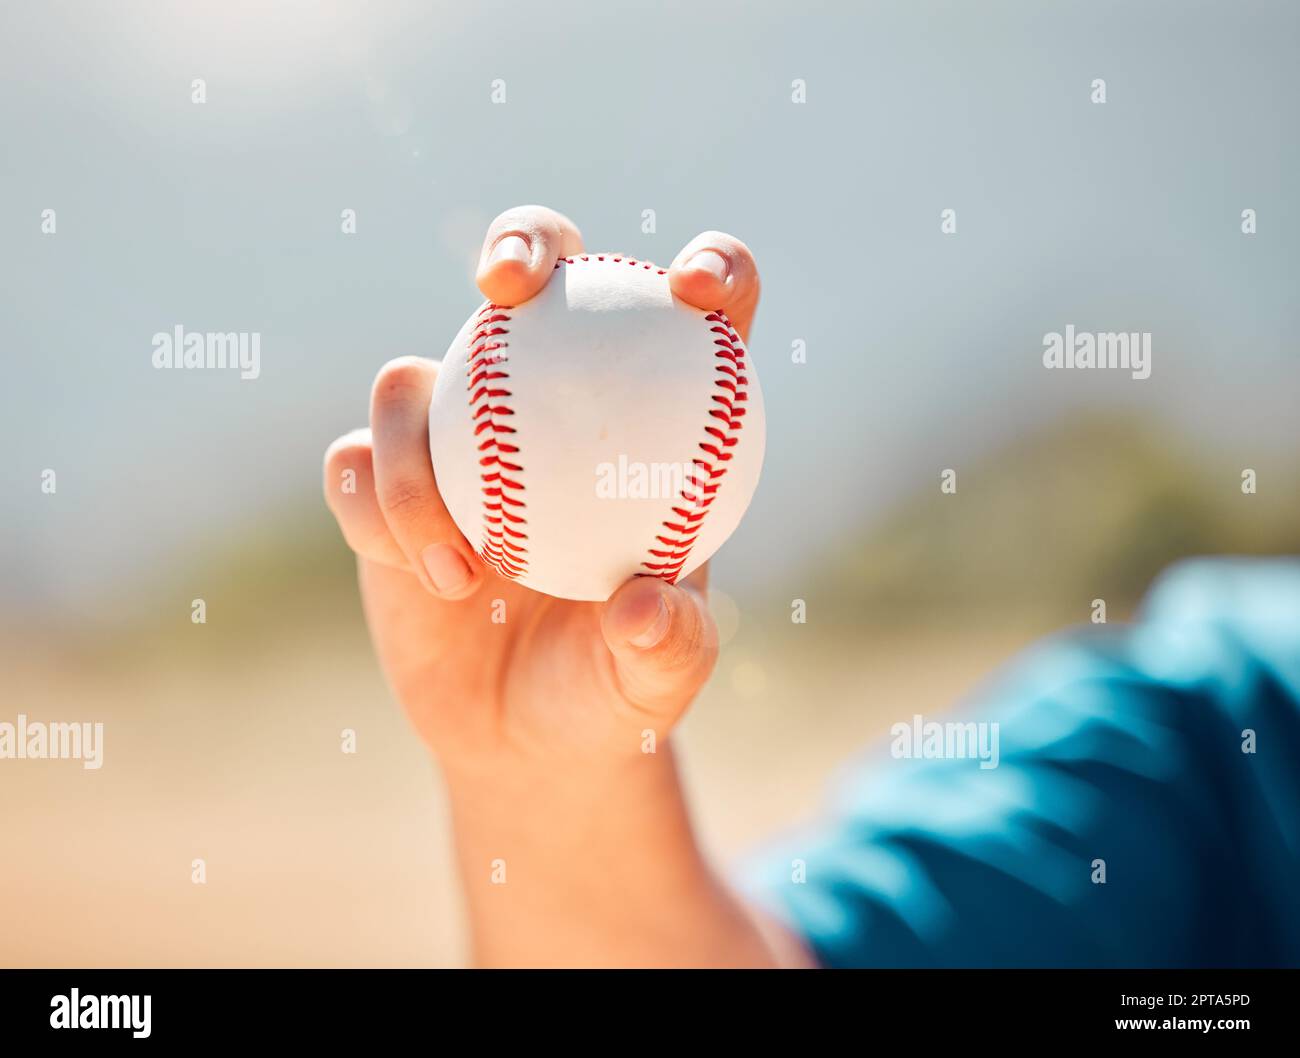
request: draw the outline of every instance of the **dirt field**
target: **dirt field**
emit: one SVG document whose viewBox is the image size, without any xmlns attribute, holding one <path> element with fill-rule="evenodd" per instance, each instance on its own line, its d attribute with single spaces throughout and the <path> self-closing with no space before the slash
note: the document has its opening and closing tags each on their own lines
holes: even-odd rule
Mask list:
<svg viewBox="0 0 1300 1058">
<path fill-rule="evenodd" d="M 78 665 L 31 647 L 5 659 L 8 719 L 104 721 L 104 768 L 93 772 L 72 761 L 0 761 L 4 838 L 0 875 L 0 964 L 8 966 L 455 966 L 466 959 L 440 783 L 378 675 L 365 640 L 350 629 L 313 634 L 216 673 L 158 655 L 135 667 Z M 979 636 L 867 636 L 852 650 L 808 637 L 778 652 L 740 634 L 726 647 L 721 667 L 680 733 L 682 756 L 703 840 L 723 863 L 815 807 L 824 779 L 837 763 L 914 711 L 936 712 L 948 706 L 1026 640 L 1025 633 L 987 630 Z M 357 731 L 358 754 L 339 751 L 343 728 Z M 191 862 L 206 860 L 207 884 L 191 883 Z"/>
</svg>

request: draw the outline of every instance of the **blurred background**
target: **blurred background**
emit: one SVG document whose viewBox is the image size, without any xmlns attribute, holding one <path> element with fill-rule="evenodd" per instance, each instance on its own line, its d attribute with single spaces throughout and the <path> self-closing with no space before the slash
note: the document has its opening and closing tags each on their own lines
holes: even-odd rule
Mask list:
<svg viewBox="0 0 1300 1058">
<path fill-rule="evenodd" d="M 466 957 L 440 785 L 380 679 L 359 613 L 352 563 L 320 498 L 320 454 L 333 437 L 365 422 L 369 384 L 381 363 L 400 354 L 439 356 L 477 300 L 471 273 L 487 221 L 507 206 L 539 201 L 572 215 L 591 246 L 665 263 L 699 230 L 718 228 L 745 238 L 758 257 L 766 289 L 750 345 L 769 404 L 765 477 L 745 523 L 713 564 L 725 654 L 680 740 L 704 842 L 724 863 L 814 807 L 829 770 L 900 718 L 947 709 L 1034 637 L 1087 619 L 1095 597 L 1122 621 L 1160 568 L 1186 554 L 1295 552 L 1300 542 L 1297 179 L 1300 10 L 1292 3 L 472 3 L 49 3 L 6 8 L 0 40 L 0 343 L 5 460 L 0 461 L 0 718 L 105 723 L 105 764 L 0 760 L 0 965 L 459 965 Z M 1043 369 L 1043 335 L 1075 328 L 1152 333 L 1152 375 Z M 261 332 L 262 373 L 153 370 L 151 337 L 180 324 L 190 331 Z M 358 754 L 340 753 L 341 729 L 358 731 Z M 943 469 L 958 471 L 957 495 L 939 494 Z M 208 884 L 190 884 L 192 859 L 207 861 Z M 1242 495 L 1242 469 L 1257 471 L 1258 494 Z M 1241 233 L 1242 209 L 1257 211 L 1258 234 Z M 190 622 L 194 598 L 207 600 L 207 624 Z M 943 209 L 956 210 L 957 234 L 940 233 Z M 807 624 L 790 622 L 793 599 L 806 600 Z"/>
</svg>

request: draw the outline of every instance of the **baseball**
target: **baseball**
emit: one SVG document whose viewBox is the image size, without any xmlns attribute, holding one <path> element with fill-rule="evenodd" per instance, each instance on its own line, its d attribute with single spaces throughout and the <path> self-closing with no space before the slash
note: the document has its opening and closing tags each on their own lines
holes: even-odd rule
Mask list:
<svg viewBox="0 0 1300 1058">
<path fill-rule="evenodd" d="M 753 363 L 725 313 L 699 310 L 674 298 L 664 269 L 622 256 L 588 254 L 560 261 L 542 292 L 519 306 L 483 305 L 461 328 L 442 362 L 430 404 L 430 447 L 437 486 L 457 526 L 484 561 L 501 575 L 540 592 L 567 599 L 602 601 L 631 576 L 654 576 L 674 584 L 709 559 L 737 527 L 758 483 L 765 442 L 764 407 Z"/>
</svg>

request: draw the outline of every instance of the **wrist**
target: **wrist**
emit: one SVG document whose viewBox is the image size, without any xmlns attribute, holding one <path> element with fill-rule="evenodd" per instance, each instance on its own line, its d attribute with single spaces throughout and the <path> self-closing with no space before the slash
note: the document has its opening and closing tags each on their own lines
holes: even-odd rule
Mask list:
<svg viewBox="0 0 1300 1058">
<path fill-rule="evenodd" d="M 447 777 L 457 853 L 477 960 L 486 965 L 771 965 L 771 954 L 748 913 L 712 872 L 695 842 L 670 746 L 663 744 L 657 753 L 632 756 L 600 755 L 543 768 L 519 765 L 450 772 Z"/>
<path fill-rule="evenodd" d="M 659 817 L 683 804 L 672 748 L 665 744 L 655 753 L 620 754 L 604 752 L 542 756 L 500 753 L 473 759 L 461 758 L 439 762 L 450 802 L 458 823 L 483 823 L 510 830 L 529 827 L 537 816 L 545 818 L 545 826 L 534 836 L 552 843 L 561 839 L 565 831 L 594 815 L 601 819 L 615 809 L 632 811 L 639 817 Z"/>
<path fill-rule="evenodd" d="M 576 719 L 553 730 L 547 723 L 514 724 L 507 730 L 498 729 L 491 738 L 478 738 L 472 741 L 433 737 L 426 740 L 453 799 L 468 800 L 541 796 L 549 798 L 582 797 L 598 791 L 622 789 L 625 785 L 651 781 L 654 776 L 672 776 L 672 785 L 676 783 L 672 749 L 668 741 L 666 724 L 656 732 L 644 717 L 624 718 L 612 710 L 610 715 Z"/>
</svg>

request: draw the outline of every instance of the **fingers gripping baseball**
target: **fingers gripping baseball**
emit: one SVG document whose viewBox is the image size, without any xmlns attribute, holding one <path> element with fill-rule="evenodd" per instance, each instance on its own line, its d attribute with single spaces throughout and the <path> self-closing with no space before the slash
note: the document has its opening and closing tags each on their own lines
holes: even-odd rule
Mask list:
<svg viewBox="0 0 1300 1058">
<path fill-rule="evenodd" d="M 483 294 L 494 304 L 515 306 L 531 298 L 547 283 L 557 259 L 580 252 L 583 246 L 581 234 L 575 224 L 562 214 L 542 206 L 520 206 L 503 212 L 490 225 L 482 250 L 476 280 Z"/>
<path fill-rule="evenodd" d="M 457 600 L 472 594 L 482 580 L 483 567 L 449 515 L 435 482 L 428 441 L 428 410 L 437 370 L 436 362 L 406 356 L 390 362 L 380 370 L 372 390 L 371 413 L 375 491 L 379 508 L 394 541 L 426 588 L 444 599 Z"/>
<path fill-rule="evenodd" d="M 384 565 L 409 570 L 406 555 L 392 537 L 375 493 L 371 431 L 364 427 L 346 434 L 329 445 L 324 458 L 324 493 L 327 506 L 334 515 L 347 544 L 358 555 Z"/>
<path fill-rule="evenodd" d="M 726 312 L 743 340 L 748 343 L 749 332 L 761 292 L 757 267 L 752 253 L 744 243 L 732 236 L 716 231 L 708 231 L 696 236 L 678 254 L 669 270 L 670 283 L 674 293 L 687 303 L 706 310 L 720 309 Z"/>
<path fill-rule="evenodd" d="M 717 631 L 702 591 L 693 585 L 673 586 L 655 577 L 631 579 L 611 597 L 602 610 L 600 629 L 614 659 L 617 677 L 626 699 L 643 709 L 663 715 L 670 722 L 698 691 L 711 672 L 718 655 Z"/>
</svg>

